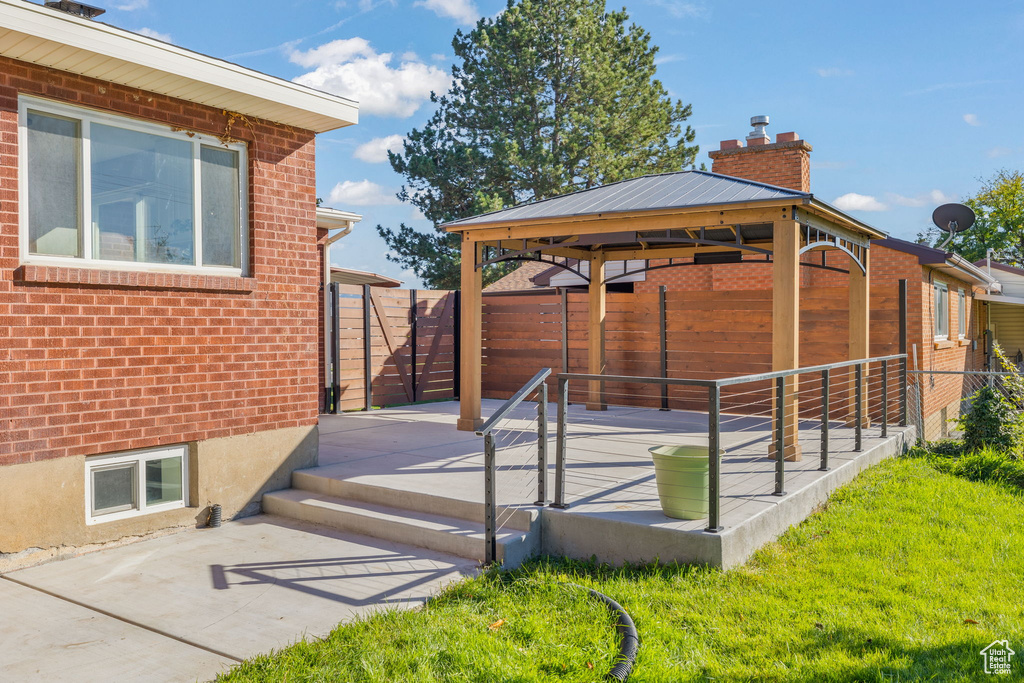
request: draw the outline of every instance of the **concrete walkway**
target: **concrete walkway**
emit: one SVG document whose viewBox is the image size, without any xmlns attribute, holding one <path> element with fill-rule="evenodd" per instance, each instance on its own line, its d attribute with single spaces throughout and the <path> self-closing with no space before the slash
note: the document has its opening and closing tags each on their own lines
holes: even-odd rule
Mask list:
<svg viewBox="0 0 1024 683">
<path fill-rule="evenodd" d="M 339 623 L 378 609 L 417 606 L 449 582 L 476 571 L 470 560 L 265 515 L 225 524 L 221 529 L 192 530 L 6 574 L 0 579 L 0 679 L 6 683 L 25 681 L 208 681 L 240 660 L 310 637 L 324 636 Z"/>
</svg>

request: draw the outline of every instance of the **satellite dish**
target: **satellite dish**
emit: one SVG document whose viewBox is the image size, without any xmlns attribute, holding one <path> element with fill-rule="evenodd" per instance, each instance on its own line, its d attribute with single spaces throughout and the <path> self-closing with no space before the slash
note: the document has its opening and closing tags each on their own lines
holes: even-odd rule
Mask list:
<svg viewBox="0 0 1024 683">
<path fill-rule="evenodd" d="M 949 233 L 947 239 L 937 247 L 942 249 L 950 242 L 955 234 L 967 230 L 974 224 L 976 216 L 972 209 L 962 204 L 948 203 L 938 207 L 933 211 L 932 218 L 934 224 L 940 229 Z"/>
<path fill-rule="evenodd" d="M 933 223 L 942 230 L 946 231 L 952 234 L 964 231 L 970 228 L 975 221 L 975 214 L 971 208 L 962 204 L 953 203 L 949 203 L 940 206 L 935 209 L 932 215 Z"/>
</svg>

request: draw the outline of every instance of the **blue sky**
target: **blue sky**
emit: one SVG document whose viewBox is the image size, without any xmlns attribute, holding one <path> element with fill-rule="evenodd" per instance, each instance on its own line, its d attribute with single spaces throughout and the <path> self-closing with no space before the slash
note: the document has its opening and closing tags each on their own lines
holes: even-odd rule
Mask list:
<svg viewBox="0 0 1024 683">
<path fill-rule="evenodd" d="M 935 205 L 976 193 L 980 180 L 1001 168 L 1024 169 L 1024 86 L 1024 4 L 1018 0 L 966 2 L 775 2 L 632 0 L 624 4 L 633 21 L 648 30 L 659 49 L 659 76 L 672 95 L 694 106 L 690 124 L 696 129 L 701 161 L 723 140 L 746 136 L 751 115 L 771 115 L 770 135 L 794 130 L 812 144 L 812 192 L 895 236 L 911 239 L 930 224 L 930 214 Z M 361 101 L 360 124 L 318 138 L 318 192 L 331 206 L 363 214 L 364 221 L 333 249 L 335 264 L 390 275 L 418 287 L 416 278 L 385 259 L 386 248 L 373 227 L 405 222 L 429 229 L 409 205 L 398 204 L 393 195 L 403 181 L 388 166 L 383 150 L 429 118 L 429 90 L 446 90 L 453 56 L 450 43 L 456 28 L 466 30 L 478 16 L 494 16 L 505 4 L 491 0 L 247 0 L 110 0 L 103 21 L 169 39 L 176 44 L 287 79 L 293 79 Z"/>
</svg>

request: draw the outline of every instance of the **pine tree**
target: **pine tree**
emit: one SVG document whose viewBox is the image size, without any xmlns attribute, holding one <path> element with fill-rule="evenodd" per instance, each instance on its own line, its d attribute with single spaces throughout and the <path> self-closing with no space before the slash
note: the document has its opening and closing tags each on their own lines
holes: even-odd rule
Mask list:
<svg viewBox="0 0 1024 683">
<path fill-rule="evenodd" d="M 697 152 L 691 127 L 684 126 L 692 107 L 672 100 L 656 77 L 655 48 L 645 30 L 629 22 L 626 11 L 606 12 L 603 0 L 510 0 L 506 10 L 494 19 L 484 18 L 467 35 L 458 30 L 452 43 L 457 60 L 451 88 L 445 96 L 431 95 L 437 110 L 422 129 L 414 129 L 407 135 L 402 153 L 388 153 L 392 167 L 407 179 L 398 197 L 417 207 L 436 228 L 428 234 L 402 224 L 398 229 L 377 227 L 390 248 L 389 259 L 413 270 L 431 288 L 459 287 L 459 239 L 437 228 L 447 221 L 646 174 L 680 170 L 692 166 Z M 485 271 L 485 284 L 508 272 L 508 263 Z"/>
</svg>

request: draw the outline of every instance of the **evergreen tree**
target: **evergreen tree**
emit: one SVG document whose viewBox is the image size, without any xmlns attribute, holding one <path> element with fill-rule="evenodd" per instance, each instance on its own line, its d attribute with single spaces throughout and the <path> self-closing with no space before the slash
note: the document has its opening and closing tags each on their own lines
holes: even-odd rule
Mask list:
<svg viewBox="0 0 1024 683">
<path fill-rule="evenodd" d="M 431 95 L 437 109 L 425 126 L 408 133 L 402 153 L 388 153 L 392 167 L 407 179 L 398 197 L 417 207 L 436 228 L 426 234 L 403 224 L 397 229 L 377 227 L 390 248 L 389 259 L 413 270 L 431 288 L 459 287 L 459 239 L 436 227 L 447 221 L 646 174 L 680 170 L 692 166 L 697 152 L 691 127 L 684 126 L 692 107 L 671 99 L 656 76 L 655 54 L 648 32 L 629 22 L 625 11 L 606 12 L 603 0 L 510 0 L 506 10 L 494 19 L 482 18 L 470 33 L 456 32 L 452 45 L 460 64 L 453 67 L 453 83 L 446 96 Z M 508 272 L 515 264 L 500 264 L 485 271 L 485 284 Z"/>
</svg>

